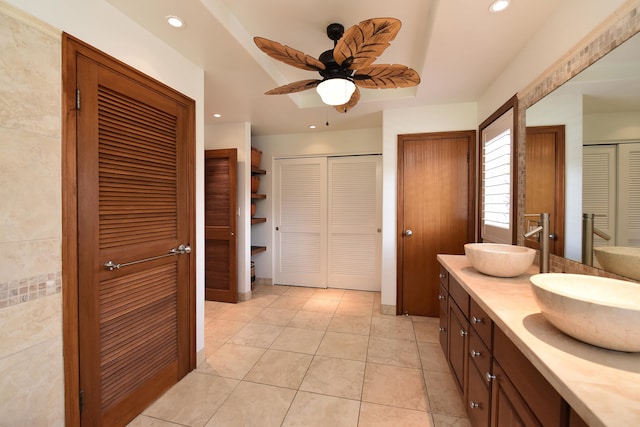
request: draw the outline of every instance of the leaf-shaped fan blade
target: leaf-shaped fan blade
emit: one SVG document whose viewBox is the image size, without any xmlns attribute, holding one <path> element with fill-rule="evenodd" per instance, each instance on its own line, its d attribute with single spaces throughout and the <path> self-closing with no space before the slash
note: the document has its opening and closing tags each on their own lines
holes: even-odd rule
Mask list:
<svg viewBox="0 0 640 427">
<path fill-rule="evenodd" d="M 356 70 L 371 65 L 383 52 L 389 45 L 389 42 L 394 39 L 401 27 L 401 23 L 398 19 L 392 18 L 371 18 L 349 28 L 337 43 L 334 49 L 334 58 L 337 63 L 346 67 L 351 70 Z"/>
<path fill-rule="evenodd" d="M 304 80 L 295 82 L 278 87 L 268 91 L 264 94 L 270 95 L 279 94 L 287 94 L 292 93 L 299 92 L 316 87 L 322 80 L 314 79 Z"/>
<path fill-rule="evenodd" d="M 320 71 L 325 69 L 325 65 L 321 61 L 288 46 L 260 37 L 254 37 L 254 41 L 258 48 L 268 55 L 275 59 L 300 69 L 314 71 Z"/>
<path fill-rule="evenodd" d="M 420 77 L 416 71 L 403 65 L 396 65 L 381 64 L 359 69 L 353 77 L 355 84 L 360 87 L 367 88 L 402 88 L 415 86 L 420 83 Z"/>
<path fill-rule="evenodd" d="M 345 113 L 355 106 L 358 102 L 360 99 L 360 92 L 358 88 L 356 86 L 355 90 L 350 99 L 346 104 L 340 105 L 334 107 L 338 112 Z"/>
</svg>

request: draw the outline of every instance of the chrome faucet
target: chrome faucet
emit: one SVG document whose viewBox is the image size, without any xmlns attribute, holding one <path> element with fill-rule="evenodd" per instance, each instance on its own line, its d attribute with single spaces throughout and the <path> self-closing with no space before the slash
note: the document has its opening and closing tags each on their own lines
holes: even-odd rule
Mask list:
<svg viewBox="0 0 640 427">
<path fill-rule="evenodd" d="M 551 214 L 542 212 L 539 216 L 539 226 L 523 235 L 527 238 L 539 233 L 538 238 L 540 245 L 539 263 L 540 269 L 540 273 L 549 273 L 550 251 L 550 232 L 549 234 L 550 223 L 549 219 Z M 537 214 L 533 215 L 524 215 L 527 216 L 537 216 Z"/>
<path fill-rule="evenodd" d="M 594 226 L 594 219 L 596 215 L 592 213 L 583 213 L 583 220 L 582 237 L 583 241 L 582 250 L 582 263 L 586 265 L 593 266 L 594 234 L 607 241 L 611 240 L 611 236 Z"/>
</svg>

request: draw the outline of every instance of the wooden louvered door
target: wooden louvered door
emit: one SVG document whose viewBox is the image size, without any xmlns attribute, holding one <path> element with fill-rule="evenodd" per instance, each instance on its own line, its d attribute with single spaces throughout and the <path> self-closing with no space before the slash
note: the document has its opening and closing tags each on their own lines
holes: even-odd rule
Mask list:
<svg viewBox="0 0 640 427">
<path fill-rule="evenodd" d="M 77 170 L 79 379 L 82 405 L 80 416 L 82 425 L 124 426 L 194 367 L 193 317 L 194 297 L 193 254 L 178 247 L 193 245 L 193 102 L 150 79 L 142 80 L 141 74 L 123 72 L 121 64 L 78 54 L 76 58 L 76 82 L 80 96 L 80 107 L 76 113 L 77 127 Z M 109 261 L 113 266 L 110 270 L 106 265 Z"/>
<path fill-rule="evenodd" d="M 212 301 L 230 302 L 234 303 L 238 302 L 237 253 L 237 150 L 233 149 L 205 150 L 205 299 Z"/>
</svg>

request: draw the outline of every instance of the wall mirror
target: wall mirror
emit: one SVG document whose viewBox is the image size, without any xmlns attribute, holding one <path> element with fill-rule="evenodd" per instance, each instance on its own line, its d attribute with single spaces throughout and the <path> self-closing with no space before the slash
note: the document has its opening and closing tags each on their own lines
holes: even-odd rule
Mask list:
<svg viewBox="0 0 640 427">
<path fill-rule="evenodd" d="M 583 214 L 594 214 L 593 223 L 596 233 L 592 236 L 594 246 L 607 246 L 640 247 L 640 34 L 636 34 L 526 109 L 525 116 L 527 131 L 533 127 L 560 126 L 564 131 L 565 156 L 564 160 L 564 240 L 563 257 L 583 263 Z M 527 182 L 527 198 L 530 186 L 536 187 L 538 182 Z M 593 267 L 600 267 L 597 257 L 593 257 Z M 526 231 L 527 223 L 526 217 L 523 222 Z"/>
</svg>

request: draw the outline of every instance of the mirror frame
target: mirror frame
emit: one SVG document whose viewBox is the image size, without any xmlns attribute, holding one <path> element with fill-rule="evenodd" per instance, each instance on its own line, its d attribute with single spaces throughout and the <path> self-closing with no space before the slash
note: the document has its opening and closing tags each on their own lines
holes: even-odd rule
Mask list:
<svg viewBox="0 0 640 427">
<path fill-rule="evenodd" d="M 593 30 L 567 53 L 546 70 L 543 74 L 518 93 L 519 107 L 517 121 L 518 132 L 517 145 L 517 195 L 516 226 L 518 231 L 517 244 L 524 245 L 525 220 L 526 142 L 526 110 L 531 106 L 633 36 L 640 32 L 640 0 L 629 0 L 620 7 L 608 18 L 601 24 Z M 587 269 L 596 270 L 592 266 Z M 574 261 L 576 265 L 582 265 Z"/>
</svg>

